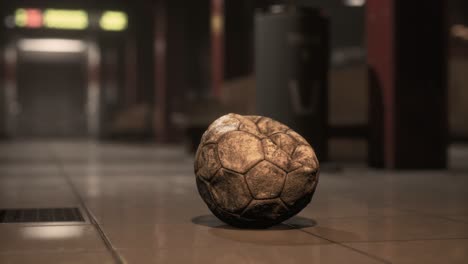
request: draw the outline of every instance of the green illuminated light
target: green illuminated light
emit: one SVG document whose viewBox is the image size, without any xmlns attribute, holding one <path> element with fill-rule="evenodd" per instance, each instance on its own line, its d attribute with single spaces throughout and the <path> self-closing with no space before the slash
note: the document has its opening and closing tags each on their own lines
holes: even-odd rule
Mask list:
<svg viewBox="0 0 468 264">
<path fill-rule="evenodd" d="M 112 31 L 121 31 L 126 29 L 128 21 L 126 13 L 118 11 L 105 11 L 101 17 L 100 22 L 100 26 L 103 30 Z"/>
<path fill-rule="evenodd" d="M 15 25 L 18 27 L 25 27 L 27 24 L 27 18 L 28 20 L 27 11 L 24 9 L 17 9 L 15 13 Z"/>
<path fill-rule="evenodd" d="M 61 29 L 70 29 L 79 30 L 86 29 L 89 23 L 88 20 L 88 15 L 86 11 L 82 10 L 71 10 L 49 9 L 44 10 L 44 26 L 48 28 Z"/>
</svg>

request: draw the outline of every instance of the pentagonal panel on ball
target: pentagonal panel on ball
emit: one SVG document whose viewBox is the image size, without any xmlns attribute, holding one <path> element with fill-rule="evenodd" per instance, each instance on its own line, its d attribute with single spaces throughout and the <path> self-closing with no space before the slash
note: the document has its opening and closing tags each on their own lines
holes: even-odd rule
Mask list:
<svg viewBox="0 0 468 264">
<path fill-rule="evenodd" d="M 265 159 L 270 162 L 276 165 L 284 170 L 289 171 L 290 168 L 292 164 L 291 165 L 291 160 L 289 155 L 277 146 L 271 139 L 267 138 L 262 140 L 262 143 L 265 156 Z"/>
<path fill-rule="evenodd" d="M 276 134 L 275 134 L 270 137 L 271 139 L 275 144 L 289 155 L 292 155 L 295 149 L 298 144 L 297 143 L 293 138 L 288 135 L 284 133 L 278 133 Z"/>
<path fill-rule="evenodd" d="M 263 116 L 252 115 L 249 115 L 245 116 L 245 117 L 251 120 L 255 123 L 257 123 L 262 117 Z"/>
<path fill-rule="evenodd" d="M 201 141 L 202 144 L 210 143 L 214 143 L 218 141 L 218 139 L 228 132 L 238 130 L 240 123 L 240 122 L 236 117 L 235 119 L 235 114 L 228 114 L 219 118 L 212 123 L 207 130 L 203 135 Z"/>
<path fill-rule="evenodd" d="M 250 134 L 240 131 L 234 131 L 227 134 L 221 138 L 218 144 L 218 152 L 221 163 L 224 168 L 241 173 L 245 173 L 253 166 L 264 158 L 261 142 L 258 138 Z"/>
<path fill-rule="evenodd" d="M 279 199 L 271 199 L 269 200 L 253 200 L 249 205 L 243 212 L 242 217 L 258 220 L 276 220 L 281 216 L 287 213 L 288 209 Z"/>
<path fill-rule="evenodd" d="M 239 130 L 242 131 L 247 132 L 256 136 L 256 137 L 263 138 L 265 137 L 259 130 L 255 122 L 248 118 L 240 115 L 237 117 L 240 121 Z"/>
<path fill-rule="evenodd" d="M 282 191 L 281 198 L 288 206 L 292 206 L 299 200 L 305 196 L 312 193 L 312 192 L 316 186 L 317 180 L 317 170 L 312 168 L 304 166 L 292 172 L 287 175 L 283 190 Z"/>
<path fill-rule="evenodd" d="M 202 177 L 206 180 L 210 180 L 221 166 L 221 165 L 218 159 L 217 150 L 215 144 L 209 144 L 199 148 L 196 159 L 196 172 L 197 176 Z"/>
<path fill-rule="evenodd" d="M 292 156 L 292 160 L 295 162 L 301 163 L 302 165 L 307 166 L 313 168 L 318 168 L 319 164 L 314 151 L 311 146 L 305 145 L 299 145 L 295 150 Z"/>
<path fill-rule="evenodd" d="M 197 188 L 199 192 L 200 195 L 205 202 L 211 210 L 214 210 L 216 207 L 216 205 L 213 199 L 211 192 L 211 187 L 208 182 L 205 181 L 199 177 L 197 177 L 196 180 Z"/>
<path fill-rule="evenodd" d="M 252 198 L 245 181 L 243 176 L 237 173 L 223 169 L 218 171 L 218 172 L 211 182 L 211 188 L 213 197 L 218 206 L 224 210 L 230 212 L 237 212 L 241 210 L 247 206 L 250 202 Z"/>
<path fill-rule="evenodd" d="M 249 187 L 255 199 L 270 199 L 275 198 L 279 196 L 283 187 L 284 182 L 286 174 L 283 170 L 278 167 L 267 161 L 262 161 L 251 169 L 246 175 L 246 180 Z"/>
<path fill-rule="evenodd" d="M 275 133 L 280 132 L 286 132 L 290 128 L 270 118 L 264 117 L 257 123 L 257 127 L 258 126 L 260 131 L 265 135 L 269 136 Z"/>
<path fill-rule="evenodd" d="M 291 136 L 293 138 L 299 143 L 305 145 L 309 145 L 309 143 L 300 135 L 296 132 L 292 130 L 289 130 L 285 133 Z"/>
</svg>

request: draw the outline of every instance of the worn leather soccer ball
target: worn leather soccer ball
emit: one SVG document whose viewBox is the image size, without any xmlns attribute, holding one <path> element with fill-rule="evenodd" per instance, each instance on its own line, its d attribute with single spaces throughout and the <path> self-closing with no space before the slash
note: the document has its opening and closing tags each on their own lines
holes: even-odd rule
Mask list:
<svg viewBox="0 0 468 264">
<path fill-rule="evenodd" d="M 311 200 L 318 182 L 319 164 L 313 149 L 304 138 L 286 126 L 270 118 L 259 116 L 244 116 L 236 114 L 227 114 L 214 121 L 203 135 L 196 154 L 194 169 L 199 193 L 214 215 L 226 223 L 237 227 L 248 228 L 265 228 L 278 224 L 300 212 Z"/>
</svg>

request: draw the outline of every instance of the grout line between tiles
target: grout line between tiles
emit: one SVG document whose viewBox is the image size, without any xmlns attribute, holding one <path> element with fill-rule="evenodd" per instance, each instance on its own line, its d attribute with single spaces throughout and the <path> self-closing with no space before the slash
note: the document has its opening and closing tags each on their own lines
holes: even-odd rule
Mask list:
<svg viewBox="0 0 468 264">
<path fill-rule="evenodd" d="M 393 263 L 389 261 L 377 256 L 370 254 L 366 252 L 347 245 L 341 243 L 327 238 L 323 237 L 307 231 L 299 228 L 298 230 L 312 236 L 317 237 L 321 239 L 325 240 L 333 244 L 335 244 L 345 248 L 351 250 L 355 252 L 366 256 L 377 261 L 387 264 L 391 264 Z M 289 224 L 285 224 L 294 228 L 298 228 L 296 226 Z"/>
<path fill-rule="evenodd" d="M 359 241 L 340 241 L 340 243 L 350 243 L 354 244 L 363 243 L 376 243 L 395 242 L 408 242 L 427 241 L 441 241 L 460 240 L 468 240 L 468 237 L 455 237 L 451 238 L 437 238 L 417 239 L 399 239 L 383 240 L 379 240 Z"/>
<path fill-rule="evenodd" d="M 58 167 L 61 175 L 62 175 L 74 194 L 77 198 L 83 209 L 86 213 L 90 221 L 94 226 L 98 232 L 106 247 L 117 264 L 126 264 L 125 260 L 121 257 L 104 231 L 99 224 L 96 218 L 88 208 L 85 203 L 79 192 L 68 175 L 64 167 L 64 165 L 58 157 L 55 152 L 51 147 L 50 152 Z"/>
<path fill-rule="evenodd" d="M 468 223 L 468 221 L 451 218 L 450 216 L 441 215 L 428 213 L 419 211 L 412 209 L 399 209 L 399 210 L 413 213 L 417 215 L 436 218 L 454 222 L 461 223 Z"/>
<path fill-rule="evenodd" d="M 28 227 L 53 227 L 72 226 L 88 226 L 93 224 L 89 222 L 84 222 L 86 223 L 60 224 L 52 224 L 46 223 L 42 224 L 34 223 L 0 223 L 0 227 L 3 226 L 9 226 Z"/>
</svg>

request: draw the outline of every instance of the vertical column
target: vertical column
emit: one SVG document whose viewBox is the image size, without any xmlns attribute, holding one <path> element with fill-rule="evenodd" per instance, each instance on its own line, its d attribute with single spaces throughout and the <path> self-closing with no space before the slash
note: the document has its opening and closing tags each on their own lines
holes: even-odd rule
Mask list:
<svg viewBox="0 0 468 264">
<path fill-rule="evenodd" d="M 393 168 L 395 163 L 394 158 L 394 148 L 395 140 L 394 127 L 395 123 L 394 110 L 394 61 L 394 8 L 393 4 L 395 0 L 384 0 L 378 1 L 372 0 L 367 2 L 366 24 L 367 34 L 367 48 L 368 80 L 370 98 L 369 115 L 370 128 L 371 130 L 369 144 L 369 165 L 376 167 L 384 167 Z"/>
<path fill-rule="evenodd" d="M 6 112 L 5 87 L 6 83 L 5 76 L 6 69 L 4 59 L 4 49 L 2 40 L 0 37 L 0 138 L 2 138 L 6 137 Z"/>
<path fill-rule="evenodd" d="M 126 37 L 125 54 L 125 105 L 130 106 L 136 103 L 137 99 L 137 70 L 136 72 L 137 64 L 137 60 L 136 47 L 135 36 L 132 34 L 130 34 Z"/>
<path fill-rule="evenodd" d="M 211 45 L 212 63 L 211 80 L 212 96 L 217 97 L 221 97 L 221 91 L 223 82 L 224 74 L 224 51 L 223 47 L 224 35 L 224 0 L 211 0 Z"/>
<path fill-rule="evenodd" d="M 16 47 L 11 43 L 5 47 L 4 54 L 4 65 L 5 73 L 4 90 L 5 116 L 5 136 L 14 136 L 16 129 L 17 117 L 19 110 L 19 105 L 17 95 L 17 78 L 16 74 L 17 60 L 18 60 Z"/>
<path fill-rule="evenodd" d="M 162 142 L 166 141 L 167 135 L 166 101 L 166 53 L 167 41 L 166 37 L 167 17 L 166 0 L 157 0 L 155 8 L 155 38 L 154 42 L 155 48 L 155 91 L 154 100 L 155 104 L 154 115 L 154 123 L 155 137 L 158 142 Z"/>
<path fill-rule="evenodd" d="M 226 1 L 224 7 L 224 81 L 244 77 L 251 75 L 253 72 L 253 49 L 254 45 L 253 41 L 254 21 L 254 5 L 251 0 L 238 0 L 234 1 Z"/>
<path fill-rule="evenodd" d="M 371 166 L 400 169 L 414 169 L 445 168 L 447 164 L 447 136 L 448 132 L 447 117 L 447 72 L 446 22 L 445 1 L 427 0 L 423 4 L 400 0 L 368 0 L 367 5 L 367 33 L 370 103 L 370 119 L 371 134 L 369 144 L 369 162 Z"/>
</svg>

